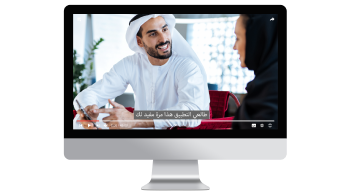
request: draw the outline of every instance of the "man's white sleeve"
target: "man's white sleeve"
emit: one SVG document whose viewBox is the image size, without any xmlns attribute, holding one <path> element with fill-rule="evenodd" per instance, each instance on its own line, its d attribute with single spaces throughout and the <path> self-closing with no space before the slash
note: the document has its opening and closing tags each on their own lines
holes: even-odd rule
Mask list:
<svg viewBox="0 0 342 191">
<path fill-rule="evenodd" d="M 112 67 L 109 72 L 104 74 L 102 79 L 90 86 L 78 94 L 73 102 L 76 112 L 79 108 L 75 100 L 77 99 L 84 108 L 89 105 L 96 104 L 99 108 L 103 106 L 108 103 L 108 99 L 112 99 L 122 94 L 126 89 L 128 85 L 129 81 L 128 79 L 130 75 L 129 76 L 128 69 L 129 65 L 125 63 L 125 58 Z"/>
<path fill-rule="evenodd" d="M 178 85 L 177 89 L 178 97 L 178 104 L 170 108 L 164 110 L 209 110 L 209 100 L 205 100 L 205 95 L 210 93 L 204 91 L 204 83 L 203 76 L 200 69 L 195 62 L 187 62 L 180 65 L 176 72 L 176 84 Z M 195 120 L 195 119 L 167 120 L 154 119 L 155 129 L 165 129 L 168 127 L 181 126 L 192 127 L 196 127 L 201 124 L 201 119 Z"/>
</svg>

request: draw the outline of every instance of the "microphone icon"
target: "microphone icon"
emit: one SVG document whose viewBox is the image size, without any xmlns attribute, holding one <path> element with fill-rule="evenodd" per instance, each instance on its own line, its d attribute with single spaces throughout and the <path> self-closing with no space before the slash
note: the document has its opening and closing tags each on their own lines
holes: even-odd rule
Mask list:
<svg viewBox="0 0 342 191">
<path fill-rule="evenodd" d="M 30 8 L 26 7 L 22 9 L 21 8 L 20 15 L 20 19 L 17 19 L 17 21 L 20 27 L 24 29 L 28 29 L 24 31 L 26 32 L 24 33 L 34 32 L 34 29 L 32 29 L 37 23 L 38 19 L 37 15 L 35 18 L 34 15 L 33 10 Z M 23 17 L 23 12 L 26 10 L 31 11 L 27 14 L 32 16 L 27 19 L 31 20 L 31 22 L 29 23 L 25 23 Z"/>
<path fill-rule="evenodd" d="M 274 21 L 274 20 L 273 16 L 270 20 L 270 21 Z"/>
</svg>

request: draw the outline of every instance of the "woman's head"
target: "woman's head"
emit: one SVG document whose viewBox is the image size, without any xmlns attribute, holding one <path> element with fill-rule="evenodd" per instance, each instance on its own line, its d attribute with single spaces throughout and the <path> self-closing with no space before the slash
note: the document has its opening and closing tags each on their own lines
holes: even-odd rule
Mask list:
<svg viewBox="0 0 342 191">
<path fill-rule="evenodd" d="M 246 14 L 241 14 L 239 18 L 237 20 L 235 30 L 236 37 L 236 41 L 234 45 L 233 49 L 238 51 L 238 53 L 240 56 L 239 58 L 241 62 L 241 67 L 246 67 L 245 61 L 246 49 L 246 30 L 247 22 L 249 18 Z"/>
<path fill-rule="evenodd" d="M 241 66 L 246 67 L 250 70 L 254 71 L 255 75 L 262 72 L 268 68 L 272 65 L 277 63 L 278 59 L 278 14 L 241 14 L 236 23 L 235 31 L 237 39 L 234 46 L 234 50 L 238 50 L 238 54 L 240 55 Z"/>
</svg>

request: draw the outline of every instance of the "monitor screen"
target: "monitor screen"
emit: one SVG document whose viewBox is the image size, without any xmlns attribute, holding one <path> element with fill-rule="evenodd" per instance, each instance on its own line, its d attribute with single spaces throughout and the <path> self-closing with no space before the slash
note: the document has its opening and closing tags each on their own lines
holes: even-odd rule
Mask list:
<svg viewBox="0 0 342 191">
<path fill-rule="evenodd" d="M 244 13 L 255 13 L 257 6 L 225 6 L 212 6 L 218 12 L 227 14 L 194 14 L 185 6 L 168 6 L 169 8 L 176 7 L 177 12 L 189 14 L 141 14 L 113 13 L 108 9 L 103 9 L 99 6 L 68 6 L 65 10 L 65 84 L 69 84 L 71 77 L 70 65 L 71 57 L 71 48 L 73 48 L 73 123 L 70 114 L 65 113 L 65 138 L 216 138 L 286 138 L 286 9 L 281 6 L 265 6 L 269 9 L 258 9 L 259 14 L 240 14 Z M 66 101 L 65 109 L 70 108 L 71 101 Z M 115 6 L 126 10 L 131 6 Z M 150 9 L 155 6 L 144 6 Z"/>
</svg>

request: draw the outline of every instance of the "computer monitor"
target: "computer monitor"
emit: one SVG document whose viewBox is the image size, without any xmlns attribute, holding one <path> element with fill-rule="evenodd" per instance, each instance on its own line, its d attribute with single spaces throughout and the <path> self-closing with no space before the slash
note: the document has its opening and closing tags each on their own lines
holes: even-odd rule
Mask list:
<svg viewBox="0 0 342 191">
<path fill-rule="evenodd" d="M 279 14 L 279 71 L 278 122 L 278 129 L 261 131 L 251 130 L 230 131 L 218 130 L 178 131 L 156 130 L 74 130 L 71 121 L 71 111 L 72 101 L 68 87 L 71 82 L 71 75 L 69 76 L 71 68 L 70 50 L 72 46 L 72 14 L 94 13 L 111 14 L 124 10 L 131 13 L 135 10 L 141 10 L 141 5 L 137 6 L 131 5 L 122 7 L 117 5 L 93 5 L 89 6 L 83 5 L 70 5 L 65 9 L 64 16 L 64 92 L 64 100 L 63 153 L 66 160 L 152 160 L 152 167 L 151 180 L 140 188 L 145 189 L 177 189 L 184 190 L 189 189 L 196 190 L 211 188 L 200 180 L 198 160 L 251 160 L 284 160 L 287 155 L 287 113 L 286 60 L 283 59 L 286 55 L 286 8 L 280 5 L 262 6 L 256 10 L 257 5 L 249 6 L 245 5 L 239 6 L 227 5 L 227 7 L 214 5 L 201 6 L 197 5 L 187 5 L 169 6 L 179 10 L 183 8 L 182 12 L 187 13 L 195 8 L 205 13 L 211 12 L 220 13 L 244 13 L 248 12 L 275 13 Z M 155 10 L 150 7 L 150 11 Z"/>
</svg>

